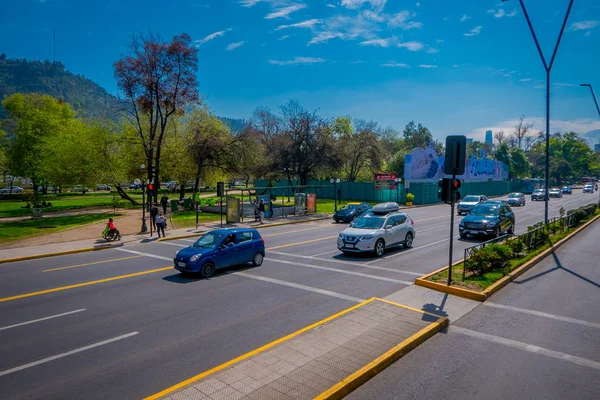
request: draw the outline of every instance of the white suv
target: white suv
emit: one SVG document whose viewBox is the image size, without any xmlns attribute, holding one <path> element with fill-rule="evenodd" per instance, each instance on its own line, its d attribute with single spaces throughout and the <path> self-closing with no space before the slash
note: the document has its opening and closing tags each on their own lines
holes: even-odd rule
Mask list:
<svg viewBox="0 0 600 400">
<path fill-rule="evenodd" d="M 411 248 L 415 237 L 414 221 L 406 214 L 400 211 L 400 206 L 396 203 L 383 203 L 375 206 L 353 222 L 350 227 L 340 233 L 337 240 L 337 248 L 345 254 L 352 253 L 373 252 L 377 257 L 381 257 L 387 248 L 402 244 L 406 248 Z"/>
</svg>

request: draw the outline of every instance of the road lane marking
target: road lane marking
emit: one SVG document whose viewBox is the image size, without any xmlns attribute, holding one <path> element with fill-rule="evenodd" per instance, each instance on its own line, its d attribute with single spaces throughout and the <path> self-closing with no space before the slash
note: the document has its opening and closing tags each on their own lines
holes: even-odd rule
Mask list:
<svg viewBox="0 0 600 400">
<path fill-rule="evenodd" d="M 73 311 L 67 312 L 38 319 L 24 322 L 8 326 L 2 327 L 0 327 L 0 331 L 9 329 L 34 323 L 43 321 L 68 315 L 80 312 L 86 311 L 86 309 L 79 309 Z"/>
<path fill-rule="evenodd" d="M 319 241 L 327 240 L 335 238 L 336 238 L 340 235 L 336 235 L 332 236 L 309 240 L 301 242 L 290 243 L 288 244 L 271 247 L 266 249 L 267 251 L 282 248 L 299 245 L 311 243 Z"/>
<path fill-rule="evenodd" d="M 447 227 L 447 225 L 437 225 L 439 226 L 432 227 L 425 229 L 419 229 L 418 232 L 419 234 L 426 231 Z"/>
<path fill-rule="evenodd" d="M 445 218 L 449 218 L 449 215 L 441 215 L 443 216 L 438 216 L 424 219 L 418 220 L 413 221 L 416 223 L 418 222 L 422 222 L 436 219 Z"/>
<path fill-rule="evenodd" d="M 177 239 L 179 240 L 188 242 L 192 242 L 193 243 L 197 241 L 198 240 L 186 239 Z M 160 242 L 163 243 L 165 242 Z"/>
<path fill-rule="evenodd" d="M 172 269 L 174 267 L 171 266 L 150 270 L 108 278 L 92 281 L 82 283 L 59 287 L 54 288 L 35 292 L 27 293 L 10 297 L 0 298 L 0 303 L 30 297 L 61 291 L 103 283 L 117 280 L 126 279 L 132 277 L 144 275 L 168 270 Z"/>
<path fill-rule="evenodd" d="M 325 259 L 316 258 L 315 256 L 306 256 L 287 253 L 271 251 L 270 253 L 272 254 L 308 259 L 318 261 L 335 263 L 339 264 L 350 265 L 363 268 L 378 270 L 400 273 L 412 275 L 417 276 L 421 276 L 424 274 L 415 272 L 383 267 L 374 266 L 363 263 L 330 259 L 325 260 Z"/>
<path fill-rule="evenodd" d="M 147 257 L 163 260 L 170 261 L 174 260 L 173 259 L 173 257 L 168 257 L 160 256 L 152 254 L 126 249 L 118 248 L 120 249 L 115 249 L 117 250 L 129 253 L 141 255 Z"/>
<path fill-rule="evenodd" d="M 0 377 L 45 363 L 62 358 L 91 349 L 114 342 L 134 336 L 140 333 L 138 332 L 132 332 L 127 334 L 116 337 L 99 342 L 86 346 L 82 347 L 63 353 L 59 354 L 43 359 L 19 366 L 11 369 L 5 370 L 0 372 Z"/>
<path fill-rule="evenodd" d="M 321 229 L 328 227 L 329 226 L 316 226 L 318 227 L 314 227 L 303 229 L 297 230 L 284 232 L 278 233 L 261 235 L 264 237 L 267 237 L 283 235 L 312 230 Z"/>
<path fill-rule="evenodd" d="M 248 278 L 267 282 L 285 286 L 299 289 L 316 293 L 332 297 L 334 297 L 358 303 L 366 300 L 363 299 L 334 292 L 313 287 L 280 280 L 246 273 L 242 272 L 229 272 L 228 274 L 240 276 Z"/>
<path fill-rule="evenodd" d="M 595 361 L 548 349 L 541 347 L 517 341 L 483 333 L 464 328 L 454 325 L 449 328 L 449 331 L 484 340 L 504 345 L 526 351 L 574 363 L 580 365 L 600 370 L 600 362 Z"/>
<path fill-rule="evenodd" d="M 319 269 L 321 270 L 328 271 L 357 276 L 364 277 L 372 279 L 379 280 L 396 283 L 399 283 L 407 285 L 412 285 L 414 282 L 399 280 L 396 279 L 377 276 L 356 272 L 327 267 L 316 266 L 308 264 L 304 264 L 290 261 L 279 260 L 268 258 L 266 260 L 277 262 L 285 264 L 294 265 L 307 268 Z"/>
<path fill-rule="evenodd" d="M 68 269 L 76 268 L 85 266 L 94 265 L 116 261 L 138 258 L 142 257 L 141 255 L 137 255 L 135 256 L 131 256 L 113 259 L 94 262 L 69 266 L 55 268 L 43 270 L 42 272 L 49 272 L 61 270 Z"/>
<path fill-rule="evenodd" d="M 600 324 L 591 322 L 553 314 L 527 309 L 495 303 L 485 301 L 487 302 L 481 303 L 486 306 L 502 309 L 519 312 L 532 315 L 563 321 L 586 326 L 600 329 Z"/>
<path fill-rule="evenodd" d="M 416 247 L 394 254 L 392 254 L 388 256 L 381 257 L 367 263 L 369 265 L 376 262 L 389 259 L 415 251 L 435 245 L 449 240 L 449 238 L 446 238 L 441 240 Z M 461 236 L 456 236 L 453 238 L 457 239 Z"/>
<path fill-rule="evenodd" d="M 179 247 L 186 248 L 184 247 L 189 247 L 189 245 L 186 245 L 175 243 L 165 241 L 163 242 L 159 242 L 162 244 L 174 246 Z"/>
<path fill-rule="evenodd" d="M 326 252 L 313 255 L 309 256 L 311 257 L 315 257 L 314 258 L 325 255 L 332 253 L 339 252 L 337 253 L 341 252 L 337 249 L 335 250 L 334 250 Z"/>
</svg>

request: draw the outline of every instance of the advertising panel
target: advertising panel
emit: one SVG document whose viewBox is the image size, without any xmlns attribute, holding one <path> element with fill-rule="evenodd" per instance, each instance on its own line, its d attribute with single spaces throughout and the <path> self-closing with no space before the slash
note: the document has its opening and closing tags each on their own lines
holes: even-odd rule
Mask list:
<svg viewBox="0 0 600 400">
<path fill-rule="evenodd" d="M 262 199 L 263 200 L 265 209 L 264 213 L 264 217 L 267 218 L 271 218 L 272 216 L 272 209 L 271 205 L 270 198 L 267 194 L 263 196 L 258 196 L 258 201 L 259 203 Z"/>
<path fill-rule="evenodd" d="M 386 172 L 382 173 L 375 173 L 375 190 L 397 190 L 397 181 L 396 183 L 397 176 L 397 172 Z"/>
<path fill-rule="evenodd" d="M 316 195 L 315 193 L 311 193 L 307 195 L 307 212 L 312 214 L 316 213 Z"/>
<path fill-rule="evenodd" d="M 404 176 L 406 181 L 417 182 L 437 182 L 437 180 L 444 178 L 452 178 L 443 171 L 445 156 L 438 156 L 434 148 L 429 147 L 427 148 L 415 148 L 412 153 L 405 156 L 405 165 Z M 474 156 L 466 159 L 465 173 L 455 177 L 466 182 L 487 181 L 500 181 L 508 179 L 508 166 L 500 161 L 484 158 L 476 158 Z"/>
<path fill-rule="evenodd" d="M 295 214 L 299 214 L 301 215 L 305 213 L 306 209 L 306 207 L 307 197 L 305 193 L 296 193 L 294 196 L 294 204 Z"/>
<path fill-rule="evenodd" d="M 229 223 L 236 223 L 240 222 L 240 199 L 233 197 L 227 197 L 226 202 L 226 221 L 229 225 Z"/>
</svg>

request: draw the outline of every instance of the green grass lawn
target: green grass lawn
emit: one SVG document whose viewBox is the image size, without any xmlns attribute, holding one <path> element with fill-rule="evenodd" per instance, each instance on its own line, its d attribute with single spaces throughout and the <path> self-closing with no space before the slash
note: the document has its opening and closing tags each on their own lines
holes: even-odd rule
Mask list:
<svg viewBox="0 0 600 400">
<path fill-rule="evenodd" d="M 88 193 L 84 195 L 58 196 L 49 195 L 41 197 L 41 200 L 52 203 L 52 207 L 43 209 L 43 214 L 59 211 L 92 207 L 112 207 L 113 203 L 113 198 L 112 194 L 104 193 Z M 12 217 L 27 216 L 31 214 L 31 210 L 23 207 L 27 203 L 23 201 L 14 201 L 4 201 L 0 202 L 0 218 L 5 217 Z M 134 206 L 128 201 L 117 197 L 119 204 L 119 208 L 133 208 Z M 130 196 L 141 203 L 142 195 L 132 195 Z"/>
<path fill-rule="evenodd" d="M 196 223 L 196 211 L 178 211 L 172 216 L 172 220 L 176 227 L 177 228 L 195 227 Z M 220 215 L 218 214 L 201 212 L 198 216 L 199 218 L 199 223 L 216 221 L 220 221 Z M 225 215 L 223 215 L 223 220 L 225 223 Z"/>
<path fill-rule="evenodd" d="M 114 217 L 113 213 L 102 213 L 100 214 L 92 214 L 72 216 L 54 217 L 45 218 L 37 220 L 28 220 L 12 222 L 0 223 L 0 244 L 30 237 L 43 235 L 68 229 L 92 223 L 103 220 L 107 221 L 109 217 Z M 98 231 L 98 238 L 101 234 L 101 231 Z"/>
</svg>

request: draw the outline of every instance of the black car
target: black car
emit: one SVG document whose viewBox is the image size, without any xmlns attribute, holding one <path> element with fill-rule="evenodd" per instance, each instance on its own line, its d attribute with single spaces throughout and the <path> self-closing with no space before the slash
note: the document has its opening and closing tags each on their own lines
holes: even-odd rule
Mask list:
<svg viewBox="0 0 600 400">
<path fill-rule="evenodd" d="M 459 228 L 460 237 L 464 239 L 470 235 L 479 236 L 488 236 L 497 237 L 501 235 L 505 232 L 513 235 L 515 227 L 515 214 L 509 206 L 501 203 L 497 204 L 490 203 L 478 204 L 460 223 Z"/>
<path fill-rule="evenodd" d="M 352 222 L 356 218 L 372 208 L 371 204 L 365 203 L 348 203 L 348 204 L 339 209 L 334 213 L 333 218 L 335 222 Z"/>
</svg>

